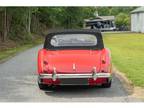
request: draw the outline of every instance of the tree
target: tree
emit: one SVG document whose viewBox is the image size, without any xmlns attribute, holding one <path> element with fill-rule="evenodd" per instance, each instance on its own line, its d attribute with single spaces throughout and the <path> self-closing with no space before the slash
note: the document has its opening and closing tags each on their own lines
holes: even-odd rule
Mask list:
<svg viewBox="0 0 144 108">
<path fill-rule="evenodd" d="M 3 24 L 4 28 L 4 32 L 3 41 L 5 41 L 7 36 L 7 10 L 8 9 L 4 8 L 4 26 Z"/>
<path fill-rule="evenodd" d="M 66 28 L 80 28 L 84 25 L 83 24 L 84 19 L 89 18 L 93 18 L 94 16 L 94 12 L 95 14 L 96 8 L 94 7 L 64 7 L 63 9 L 62 7 L 61 18 L 61 24 L 62 22 L 61 26 L 62 25 Z"/>
<path fill-rule="evenodd" d="M 119 26 L 129 26 L 130 24 L 130 19 L 129 15 L 128 15 L 124 13 L 119 13 L 116 17 L 116 25 Z"/>
<path fill-rule="evenodd" d="M 110 15 L 110 7 L 97 7 L 98 15 L 101 16 L 105 16 Z"/>
<path fill-rule="evenodd" d="M 27 21 L 28 19 L 27 30 L 28 34 L 31 34 L 31 17 L 32 11 L 30 7 L 28 7 L 28 16 Z"/>
<path fill-rule="evenodd" d="M 2 41 L 4 41 L 9 38 L 9 39 L 20 42 L 24 42 L 25 43 L 33 39 L 33 35 L 32 37 L 31 33 L 41 33 L 48 28 L 52 29 L 63 28 L 82 28 L 84 19 L 95 18 L 95 13 L 98 12 L 98 14 L 102 16 L 105 15 L 112 15 L 116 16 L 116 25 L 119 26 L 123 25 L 125 26 L 129 26 L 130 24 L 130 17 L 129 13 L 136 7 L 0 7 L 0 37 Z"/>
<path fill-rule="evenodd" d="M 7 32 L 8 28 L 7 30 L 7 23 L 8 25 L 7 20 L 7 8 L 5 7 L 1 8 L 0 7 L 1 20 L 0 25 L 1 23 L 0 29 L 0 33 L 2 40 L 2 42 L 6 42 L 4 41 L 6 40 L 8 31 Z"/>
</svg>

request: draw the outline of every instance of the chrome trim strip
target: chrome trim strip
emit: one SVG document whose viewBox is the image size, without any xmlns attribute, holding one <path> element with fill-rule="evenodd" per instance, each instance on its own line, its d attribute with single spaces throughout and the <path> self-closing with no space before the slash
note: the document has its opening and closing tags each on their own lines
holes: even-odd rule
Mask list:
<svg viewBox="0 0 144 108">
<path fill-rule="evenodd" d="M 41 74 L 40 73 L 39 78 L 47 78 L 45 79 L 50 78 L 51 79 L 52 78 L 53 79 L 58 78 L 95 78 L 93 79 L 100 78 L 107 78 L 111 77 L 111 73 L 96 73 L 92 74 L 94 73 L 90 74 L 56 74 L 55 72 L 55 75 L 51 74 Z M 54 77 L 56 78 L 53 78 L 53 75 Z"/>
</svg>

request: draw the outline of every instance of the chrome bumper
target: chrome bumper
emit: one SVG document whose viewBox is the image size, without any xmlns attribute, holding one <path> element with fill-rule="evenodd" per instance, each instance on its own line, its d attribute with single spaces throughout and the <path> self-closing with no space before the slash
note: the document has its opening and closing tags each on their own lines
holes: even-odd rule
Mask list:
<svg viewBox="0 0 144 108">
<path fill-rule="evenodd" d="M 41 79 L 53 79 L 54 82 L 58 77 L 58 79 L 69 78 L 93 78 L 95 80 L 98 78 L 110 78 L 111 77 L 111 73 L 99 73 L 85 74 L 59 74 L 53 73 L 55 74 L 40 74 L 39 77 Z"/>
</svg>

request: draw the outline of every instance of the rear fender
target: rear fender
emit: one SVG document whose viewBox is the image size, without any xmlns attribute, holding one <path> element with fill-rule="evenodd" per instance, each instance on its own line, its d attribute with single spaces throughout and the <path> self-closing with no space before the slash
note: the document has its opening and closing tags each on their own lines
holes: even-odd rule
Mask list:
<svg viewBox="0 0 144 108">
<path fill-rule="evenodd" d="M 107 72 L 111 73 L 111 69 L 112 65 L 111 60 L 111 53 L 109 49 L 104 48 L 102 51 L 101 58 L 101 71 L 106 72 Z"/>
<path fill-rule="evenodd" d="M 38 63 L 37 61 L 38 65 L 37 63 L 38 67 L 38 74 L 41 74 L 43 72 L 44 68 L 44 58 L 46 51 L 45 49 L 40 49 L 38 52 Z"/>
</svg>

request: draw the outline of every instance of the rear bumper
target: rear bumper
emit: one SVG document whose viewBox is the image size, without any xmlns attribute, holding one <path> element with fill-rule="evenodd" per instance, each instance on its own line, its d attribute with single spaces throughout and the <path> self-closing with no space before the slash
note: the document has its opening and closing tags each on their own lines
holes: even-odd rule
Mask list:
<svg viewBox="0 0 144 108">
<path fill-rule="evenodd" d="M 52 73 L 54 74 L 40 74 L 38 78 L 38 82 L 43 84 L 52 85 L 94 85 L 101 84 L 111 81 L 112 77 L 111 73 L 97 73 L 81 74 L 58 74 L 54 73 L 56 74 Z"/>
<path fill-rule="evenodd" d="M 111 77 L 111 73 L 94 73 L 90 74 L 40 74 L 39 77 L 41 79 L 52 79 L 54 81 L 57 79 L 71 78 L 91 78 L 95 80 L 98 78 L 110 78 Z"/>
</svg>

